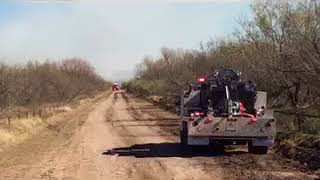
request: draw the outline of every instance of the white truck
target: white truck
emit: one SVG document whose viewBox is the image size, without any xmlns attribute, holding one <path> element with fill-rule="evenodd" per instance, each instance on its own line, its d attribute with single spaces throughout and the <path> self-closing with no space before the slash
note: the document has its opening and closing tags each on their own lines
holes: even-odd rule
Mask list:
<svg viewBox="0 0 320 180">
<path fill-rule="evenodd" d="M 199 78 L 195 86 L 190 86 L 189 91 L 185 92 L 181 98 L 180 103 L 180 109 L 182 121 L 180 131 L 181 144 L 186 146 L 209 145 L 247 145 L 249 153 L 260 154 L 267 154 L 269 148 L 273 146 L 276 130 L 275 119 L 272 110 L 267 110 L 267 96 L 266 92 L 257 92 L 254 84 L 250 81 L 241 81 L 240 74 L 230 70 L 223 70 L 202 78 Z"/>
</svg>

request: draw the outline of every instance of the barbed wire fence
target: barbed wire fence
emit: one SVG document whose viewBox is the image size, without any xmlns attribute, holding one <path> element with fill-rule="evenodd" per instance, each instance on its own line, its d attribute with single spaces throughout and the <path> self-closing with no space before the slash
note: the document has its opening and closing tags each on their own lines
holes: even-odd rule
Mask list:
<svg viewBox="0 0 320 180">
<path fill-rule="evenodd" d="M 63 111 L 63 107 L 65 107 L 66 106 L 62 103 L 55 103 L 57 104 L 45 105 L 37 108 L 33 108 L 22 110 L 3 110 L 3 108 L 0 112 L 0 126 L 2 125 L 6 125 L 10 127 L 13 121 L 19 120 L 22 119 L 41 118 L 47 118 L 51 116 L 60 111 Z"/>
</svg>

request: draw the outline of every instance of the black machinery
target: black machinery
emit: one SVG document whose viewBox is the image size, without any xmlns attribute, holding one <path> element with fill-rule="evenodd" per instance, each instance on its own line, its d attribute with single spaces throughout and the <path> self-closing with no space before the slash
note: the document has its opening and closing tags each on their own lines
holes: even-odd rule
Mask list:
<svg viewBox="0 0 320 180">
<path fill-rule="evenodd" d="M 241 81 L 240 74 L 232 70 L 226 69 L 227 70 L 216 71 L 215 73 L 205 77 L 199 78 L 196 85 L 190 86 L 190 90 L 186 93 L 185 97 L 188 97 L 188 99 L 185 103 L 185 107 L 190 110 L 189 113 L 193 109 L 197 110 L 200 109 L 205 113 L 211 112 L 216 116 L 239 116 L 243 113 L 255 115 L 256 90 L 256 86 L 253 82 L 249 81 Z"/>
</svg>

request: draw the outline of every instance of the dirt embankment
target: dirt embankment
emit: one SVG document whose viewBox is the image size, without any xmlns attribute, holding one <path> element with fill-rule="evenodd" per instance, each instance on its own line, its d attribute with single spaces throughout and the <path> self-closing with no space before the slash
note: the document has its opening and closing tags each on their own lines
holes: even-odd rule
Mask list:
<svg viewBox="0 0 320 180">
<path fill-rule="evenodd" d="M 310 169 L 317 171 L 317 169 L 320 174 L 320 138 L 319 136 L 303 134 L 299 133 L 293 133 L 282 138 L 276 148 L 276 152 L 277 152 L 288 158 L 293 159 L 299 162 Z"/>
</svg>

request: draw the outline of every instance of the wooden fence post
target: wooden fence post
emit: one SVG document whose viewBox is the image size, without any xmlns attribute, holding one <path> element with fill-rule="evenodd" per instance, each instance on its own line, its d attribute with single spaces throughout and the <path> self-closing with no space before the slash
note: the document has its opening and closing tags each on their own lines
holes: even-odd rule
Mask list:
<svg viewBox="0 0 320 180">
<path fill-rule="evenodd" d="M 33 117 L 37 116 L 36 115 L 35 110 L 33 110 Z"/>
<path fill-rule="evenodd" d="M 39 113 L 39 117 L 43 116 L 42 115 L 42 110 L 40 108 Z"/>
<path fill-rule="evenodd" d="M 17 114 L 19 120 L 21 118 L 20 114 Z"/>
<path fill-rule="evenodd" d="M 26 112 L 26 117 L 28 120 L 28 112 Z"/>
<path fill-rule="evenodd" d="M 8 116 L 8 123 L 9 127 L 11 123 L 11 118 L 12 117 Z"/>
</svg>

